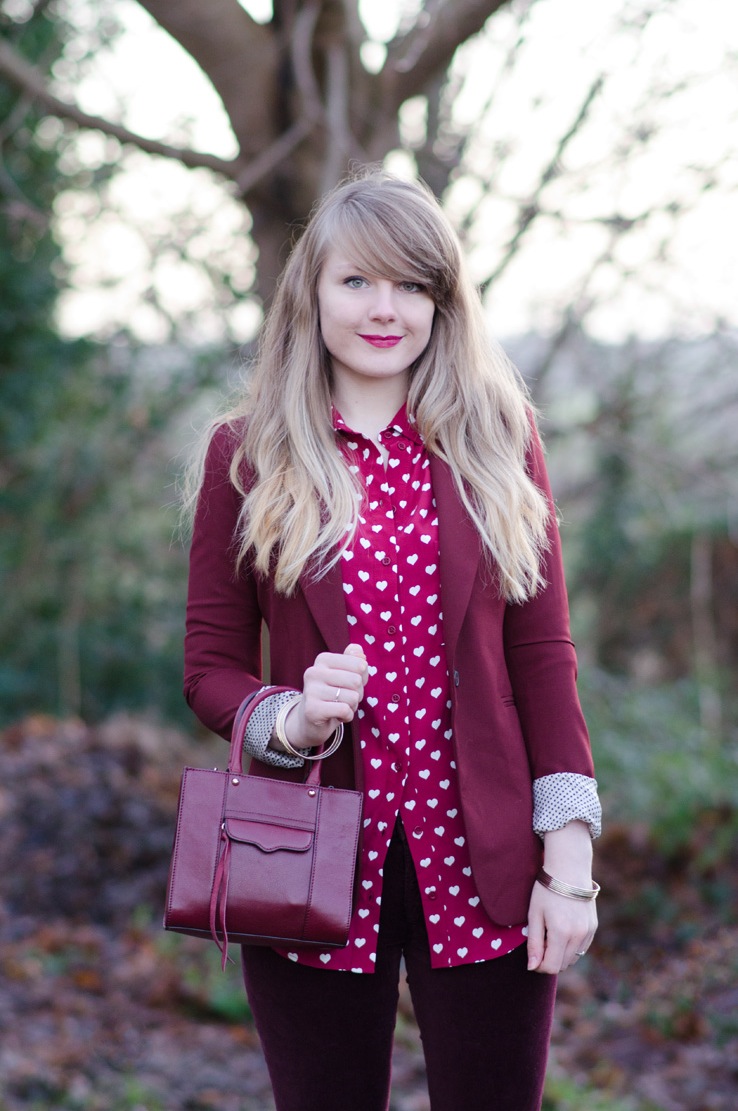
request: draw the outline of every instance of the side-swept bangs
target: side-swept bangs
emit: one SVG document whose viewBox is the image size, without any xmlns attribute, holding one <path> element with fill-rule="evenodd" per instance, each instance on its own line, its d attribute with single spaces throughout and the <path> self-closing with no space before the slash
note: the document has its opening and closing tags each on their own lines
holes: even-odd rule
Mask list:
<svg viewBox="0 0 738 1111">
<path fill-rule="evenodd" d="M 418 187 L 404 182 L 384 180 L 380 189 L 370 180 L 346 186 L 317 213 L 313 223 L 317 259 L 323 260 L 330 249 L 338 248 L 369 273 L 396 281 L 411 280 L 423 285 L 438 306 L 445 306 L 452 297 L 457 285 L 460 262 L 456 240 L 435 200 Z"/>
</svg>

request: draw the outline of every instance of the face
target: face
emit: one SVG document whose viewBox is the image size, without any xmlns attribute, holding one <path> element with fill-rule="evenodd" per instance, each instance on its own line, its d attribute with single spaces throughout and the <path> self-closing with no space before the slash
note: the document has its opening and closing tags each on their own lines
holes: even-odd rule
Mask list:
<svg viewBox="0 0 738 1111">
<path fill-rule="evenodd" d="M 335 380 L 395 380 L 399 377 L 408 378 L 408 369 L 422 353 L 429 342 L 435 310 L 434 301 L 424 287 L 413 281 L 398 281 L 374 275 L 352 261 L 348 254 L 335 250 L 328 253 L 321 271 L 317 292 L 322 336 L 331 358 Z"/>
</svg>

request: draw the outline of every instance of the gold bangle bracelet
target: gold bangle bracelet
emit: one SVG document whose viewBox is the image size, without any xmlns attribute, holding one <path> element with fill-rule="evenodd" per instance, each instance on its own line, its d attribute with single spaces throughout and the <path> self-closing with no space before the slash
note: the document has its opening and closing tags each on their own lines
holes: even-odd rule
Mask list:
<svg viewBox="0 0 738 1111">
<path fill-rule="evenodd" d="M 316 761 L 324 759 L 333 754 L 342 743 L 344 730 L 343 723 L 339 724 L 332 736 L 331 743 L 320 752 L 314 755 L 309 755 L 307 751 L 296 749 L 287 738 L 285 726 L 287 716 L 290 712 L 302 699 L 302 694 L 298 694 L 279 709 L 274 727 L 274 733 L 286 753 L 301 759 L 311 761 Z"/>
<path fill-rule="evenodd" d="M 593 881 L 592 889 L 584 889 L 576 887 L 550 876 L 542 866 L 535 879 L 542 885 L 555 893 L 571 899 L 589 901 L 596 898 L 601 889 L 599 885 Z"/>
<path fill-rule="evenodd" d="M 291 755 L 302 758 L 302 754 L 293 748 L 286 736 L 285 725 L 287 716 L 290 712 L 302 699 L 302 694 L 297 694 L 288 701 L 284 703 L 278 712 L 274 727 L 274 733 L 278 741 L 285 751 Z"/>
</svg>

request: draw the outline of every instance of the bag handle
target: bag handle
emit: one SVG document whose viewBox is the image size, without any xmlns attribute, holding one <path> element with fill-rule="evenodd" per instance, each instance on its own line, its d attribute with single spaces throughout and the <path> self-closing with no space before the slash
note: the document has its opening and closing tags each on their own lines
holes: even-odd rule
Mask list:
<svg viewBox="0 0 738 1111">
<path fill-rule="evenodd" d="M 276 694 L 285 693 L 294 693 L 294 689 L 289 687 L 269 686 L 260 691 L 246 697 L 239 707 L 234 722 L 229 755 L 228 772 L 234 775 L 243 775 L 243 746 L 247 728 L 251 715 L 260 704 L 268 698 Z M 311 763 L 309 773 L 304 782 L 314 785 L 320 785 L 320 760 Z"/>
</svg>

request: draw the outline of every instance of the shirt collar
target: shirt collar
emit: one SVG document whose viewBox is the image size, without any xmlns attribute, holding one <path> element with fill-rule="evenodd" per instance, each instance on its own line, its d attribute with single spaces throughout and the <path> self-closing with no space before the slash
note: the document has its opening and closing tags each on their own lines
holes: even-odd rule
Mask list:
<svg viewBox="0 0 738 1111">
<path fill-rule="evenodd" d="M 407 405 L 404 403 L 383 431 L 389 433 L 394 432 L 421 446 L 423 442 L 413 418 L 407 413 Z M 332 405 L 332 420 L 334 431 L 354 436 L 362 435 L 349 427 L 342 417 L 335 405 Z"/>
</svg>

